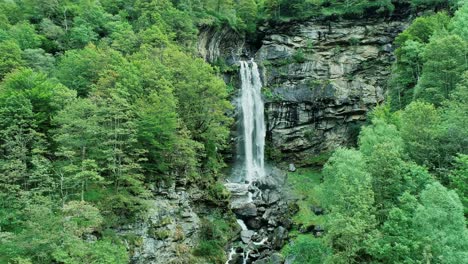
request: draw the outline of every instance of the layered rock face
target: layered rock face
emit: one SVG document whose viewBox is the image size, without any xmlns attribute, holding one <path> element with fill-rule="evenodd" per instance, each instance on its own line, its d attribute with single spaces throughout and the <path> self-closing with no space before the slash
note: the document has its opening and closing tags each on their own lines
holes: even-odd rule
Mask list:
<svg viewBox="0 0 468 264">
<path fill-rule="evenodd" d="M 367 21 L 353 20 L 354 21 L 331 22 L 312 21 L 291 25 L 286 25 L 266 30 L 262 45 L 256 54 L 256 60 L 262 64 L 264 79 L 268 136 L 272 148 L 278 149 L 289 158 L 305 158 L 311 155 L 332 150 L 338 146 L 349 144 L 355 138 L 360 124 L 365 121 L 367 112 L 383 100 L 384 90 L 389 76 L 393 50 L 392 43 L 397 34 L 403 30 L 408 23 L 401 21 L 393 21 L 371 20 Z"/>
</svg>

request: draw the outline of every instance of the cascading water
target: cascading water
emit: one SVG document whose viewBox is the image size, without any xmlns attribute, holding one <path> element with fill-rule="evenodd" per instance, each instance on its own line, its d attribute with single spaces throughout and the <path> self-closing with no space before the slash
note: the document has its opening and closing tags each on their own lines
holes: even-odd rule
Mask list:
<svg viewBox="0 0 468 264">
<path fill-rule="evenodd" d="M 264 116 L 264 104 L 261 95 L 261 91 L 262 85 L 257 64 L 252 59 L 250 62 L 244 61 L 240 62 L 241 67 L 240 72 L 242 85 L 241 90 L 241 102 L 242 124 L 244 155 L 243 160 L 244 180 L 251 183 L 257 179 L 265 176 L 264 159 L 265 135 L 266 134 Z"/>
<path fill-rule="evenodd" d="M 241 208 L 247 204 L 252 204 L 253 200 L 252 197 L 259 194 L 260 191 L 254 187 L 254 183 L 265 176 L 264 152 L 265 144 L 265 137 L 266 133 L 264 115 L 264 104 L 261 95 L 261 91 L 262 85 L 258 66 L 253 60 L 240 62 L 241 92 L 239 105 L 241 114 L 240 131 L 242 134 L 242 143 L 239 150 L 240 162 L 240 169 L 237 173 L 237 182 L 230 182 L 225 185 L 231 192 L 233 196 L 231 203 L 231 208 Z M 248 229 L 245 223 L 240 218 L 237 221 L 242 230 L 241 234 L 242 238 L 241 249 L 238 254 L 234 247 L 230 250 L 226 264 L 235 262 L 234 257 L 237 254 L 241 256 L 243 264 L 250 263 L 250 255 L 256 248 L 265 244 L 269 240 L 265 238 L 258 243 L 250 239 L 258 233 Z"/>
</svg>

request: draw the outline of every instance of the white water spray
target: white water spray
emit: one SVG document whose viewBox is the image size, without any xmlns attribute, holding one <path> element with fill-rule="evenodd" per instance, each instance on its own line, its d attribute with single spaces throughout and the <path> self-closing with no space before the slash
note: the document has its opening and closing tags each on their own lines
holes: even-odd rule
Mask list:
<svg viewBox="0 0 468 264">
<path fill-rule="evenodd" d="M 261 95 L 261 91 L 262 85 L 257 64 L 252 59 L 250 62 L 244 61 L 240 61 L 241 67 L 240 73 L 242 85 L 241 92 L 241 101 L 243 125 L 244 151 L 245 156 L 244 159 L 245 181 L 251 183 L 257 179 L 265 176 L 264 161 L 264 157 L 265 137 L 266 133 L 264 117 L 264 104 Z"/>
</svg>

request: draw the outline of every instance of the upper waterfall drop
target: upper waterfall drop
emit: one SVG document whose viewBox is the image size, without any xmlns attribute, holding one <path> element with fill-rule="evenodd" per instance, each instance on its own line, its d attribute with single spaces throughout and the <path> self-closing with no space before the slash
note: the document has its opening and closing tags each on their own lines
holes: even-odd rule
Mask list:
<svg viewBox="0 0 468 264">
<path fill-rule="evenodd" d="M 262 84 L 257 64 L 256 64 L 253 59 L 250 61 L 241 61 L 240 64 L 241 68 L 240 71 L 242 87 L 241 88 L 241 101 L 242 125 L 244 156 L 243 164 L 245 175 L 245 181 L 251 183 L 257 179 L 265 176 L 264 154 L 265 142 L 265 137 L 266 133 L 264 115 L 264 103 L 261 96 L 261 92 Z"/>
</svg>

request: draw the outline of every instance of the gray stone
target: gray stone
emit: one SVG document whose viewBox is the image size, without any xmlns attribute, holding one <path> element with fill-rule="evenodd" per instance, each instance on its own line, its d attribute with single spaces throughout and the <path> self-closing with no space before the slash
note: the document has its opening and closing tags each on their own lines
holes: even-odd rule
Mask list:
<svg viewBox="0 0 468 264">
<path fill-rule="evenodd" d="M 296 168 L 294 164 L 292 163 L 290 163 L 289 166 L 289 168 L 288 168 L 290 172 L 295 172 L 296 170 Z"/>
<path fill-rule="evenodd" d="M 234 209 L 235 214 L 241 217 L 248 217 L 257 216 L 257 209 L 254 203 L 246 203 Z"/>
<path fill-rule="evenodd" d="M 280 200 L 281 199 L 281 195 L 276 191 L 271 191 L 269 192 L 268 192 L 266 196 L 267 196 L 265 200 L 268 204 L 272 204 Z"/>
<path fill-rule="evenodd" d="M 250 243 L 255 232 L 251 230 L 245 230 L 241 231 L 241 239 L 245 244 L 249 244 Z"/>
</svg>

